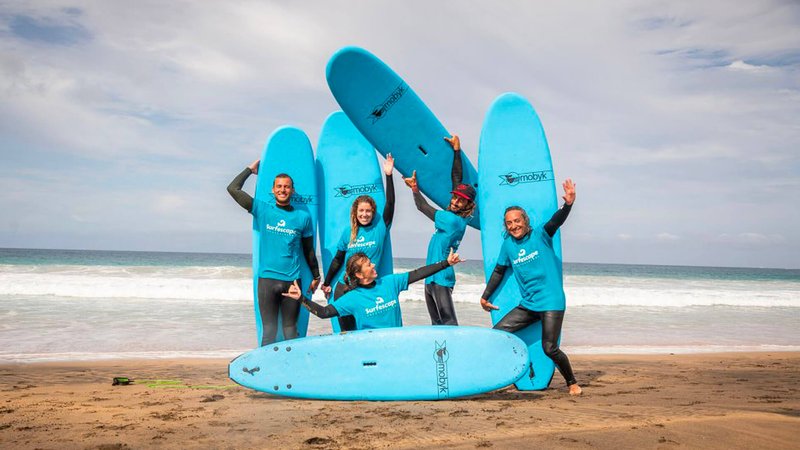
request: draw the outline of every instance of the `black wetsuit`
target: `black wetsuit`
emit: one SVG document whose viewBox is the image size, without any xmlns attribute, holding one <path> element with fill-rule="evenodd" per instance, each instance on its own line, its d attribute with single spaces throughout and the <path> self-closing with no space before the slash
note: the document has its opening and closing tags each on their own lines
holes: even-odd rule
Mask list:
<svg viewBox="0 0 800 450">
<path fill-rule="evenodd" d="M 521 306 L 517 306 L 506 314 L 493 328 L 509 332 L 516 331 L 541 320 L 542 324 L 542 345 L 544 353 L 553 361 L 564 378 L 568 386 L 577 383 L 567 355 L 559 347 L 558 341 L 561 331 L 564 314 L 564 310 L 532 311 Z M 556 232 L 565 221 L 571 209 L 571 205 L 563 205 L 544 226 L 544 230 L 551 238 Z M 482 298 L 488 300 L 502 281 L 505 273 L 509 266 L 501 265 L 496 265 L 488 282 Z"/>
<path fill-rule="evenodd" d="M 385 176 L 386 180 L 386 200 L 382 216 L 382 220 L 388 229 L 391 225 L 393 218 L 395 202 L 395 193 L 392 175 L 390 174 Z M 334 281 L 335 276 L 343 266 L 347 252 L 346 250 L 338 250 L 325 273 L 325 278 L 323 282 L 324 286 L 330 286 Z M 354 330 L 356 325 L 353 316 L 348 315 L 338 317 L 338 321 L 340 326 L 341 331 L 350 331 Z M 345 287 L 344 283 L 336 283 L 333 291 L 329 299 L 329 303 L 333 301 L 344 293 Z M 376 265 L 381 262 L 375 261 Z M 377 245 L 383 245 L 383 242 Z"/>
<path fill-rule="evenodd" d="M 426 305 L 433 325 L 458 325 L 456 314 L 452 298 L 453 287 L 444 285 L 434 282 L 427 282 L 424 289 Z M 432 221 L 437 222 L 435 217 L 437 210 L 426 201 L 420 192 L 414 192 L 413 196 L 417 209 Z M 462 169 L 461 150 L 453 151 L 454 157 L 451 173 L 452 188 L 454 189 L 462 182 Z M 454 251 L 457 251 L 457 245 Z"/>
<path fill-rule="evenodd" d="M 408 284 L 414 283 L 432 275 L 450 266 L 447 261 L 440 261 L 440 262 L 422 267 L 408 272 Z M 311 313 L 322 319 L 340 316 L 338 310 L 331 304 L 323 306 L 303 296 L 301 302 Z M 356 289 L 372 289 L 376 284 L 374 281 L 367 285 L 359 285 L 356 287 L 345 287 L 339 294 L 344 295 L 351 290 Z"/>
<path fill-rule="evenodd" d="M 289 281 L 258 277 L 258 302 L 263 328 L 261 346 L 274 342 L 277 334 L 278 313 L 281 314 L 283 335 L 285 339 L 292 339 L 298 337 L 297 322 L 300 307 L 294 300 L 285 298 L 282 294 L 287 292 L 293 281 Z M 240 206 L 252 213 L 254 199 L 241 189 L 244 183 L 251 173 L 251 169 L 247 168 L 234 178 L 227 188 L 228 193 L 233 197 Z M 315 280 L 320 278 L 318 263 L 314 250 L 314 237 L 303 237 L 301 241 L 303 254 Z M 292 211 L 293 207 L 289 205 L 276 205 L 277 207 L 286 211 Z M 301 280 L 297 279 L 298 284 L 302 285 Z"/>
</svg>

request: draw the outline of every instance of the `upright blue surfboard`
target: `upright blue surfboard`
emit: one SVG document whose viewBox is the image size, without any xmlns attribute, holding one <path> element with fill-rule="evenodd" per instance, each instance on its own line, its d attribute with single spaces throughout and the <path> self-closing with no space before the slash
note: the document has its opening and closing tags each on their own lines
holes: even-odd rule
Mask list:
<svg viewBox="0 0 800 450">
<path fill-rule="evenodd" d="M 277 343 L 256 349 L 239 356 L 229 364 L 229 377 L 242 386 L 281 396 L 333 400 L 441 400 L 482 393 L 510 385 L 528 369 L 528 357 L 525 343 L 513 335 L 505 332 L 478 327 L 422 326 L 358 331 L 341 334 L 309 337 Z"/>
<path fill-rule="evenodd" d="M 519 95 L 512 93 L 507 93 L 498 97 L 491 106 L 485 117 L 480 139 L 479 155 L 480 185 L 479 198 L 482 206 L 481 225 L 481 234 L 485 273 L 488 280 L 494 268 L 504 237 L 503 217 L 506 208 L 513 205 L 522 206 L 527 212 L 533 225 L 542 226 L 559 207 L 550 152 L 542 125 L 536 112 L 529 102 Z M 532 369 L 515 384 L 519 390 L 540 390 L 548 387 L 554 372 L 554 364 L 543 352 L 541 341 L 541 321 L 515 333 L 527 343 Z M 521 293 L 511 271 L 507 271 L 502 283 L 490 300 L 501 309 L 492 312 L 492 320 L 495 324 L 520 303 Z M 555 253 L 561 264 L 561 250 L 560 233 L 556 233 L 553 239 Z"/>
<path fill-rule="evenodd" d="M 375 200 L 378 214 L 382 213 L 385 203 L 385 195 L 382 179 L 383 173 L 372 145 L 360 134 L 343 112 L 338 111 L 331 114 L 324 123 L 317 147 L 317 173 L 319 192 L 319 214 L 324 219 L 320 222 L 319 231 L 323 266 L 327 270 L 337 251 L 337 244 L 344 230 L 350 230 L 350 212 L 353 201 L 361 195 L 369 195 Z M 388 234 L 384 244 L 381 261 L 374 261 L 379 276 L 391 274 L 393 270 L 391 244 Z M 332 325 L 334 332 L 340 332 L 338 318 L 333 318 Z M 341 279 L 343 267 L 335 276 L 334 282 Z M 377 214 L 375 219 L 382 220 Z"/>
<path fill-rule="evenodd" d="M 453 149 L 443 138 L 451 135 L 415 92 L 390 68 L 375 56 L 365 50 L 355 47 L 345 47 L 334 54 L 328 63 L 326 75 L 329 87 L 336 100 L 355 126 L 381 154 L 392 153 L 395 159 L 395 166 L 402 175 L 408 177 L 416 169 L 419 189 L 437 205 L 445 210 L 450 204 L 452 186 L 450 175 L 453 158 Z M 462 150 L 463 182 L 477 187 L 477 172 Z M 481 225 L 477 208 L 470 225 L 477 228 Z"/>
<path fill-rule="evenodd" d="M 314 158 L 310 141 L 304 132 L 298 128 L 285 125 L 275 130 L 268 139 L 262 155 L 256 183 L 255 198 L 267 202 L 275 202 L 272 187 L 275 176 L 281 173 L 285 173 L 291 176 L 294 183 L 295 193 L 290 202 L 296 208 L 308 211 L 311 215 L 313 228 L 316 232 L 318 201 Z M 263 333 L 263 326 L 258 301 L 258 270 L 260 233 L 255 220 L 253 220 L 253 260 L 255 313 L 258 345 L 260 345 Z M 312 279 L 311 272 L 304 258 L 300 258 L 302 287 L 303 291 L 307 289 Z M 309 312 L 301 307 L 297 325 L 299 336 L 306 336 Z M 277 341 L 284 340 L 279 315 Z"/>
</svg>

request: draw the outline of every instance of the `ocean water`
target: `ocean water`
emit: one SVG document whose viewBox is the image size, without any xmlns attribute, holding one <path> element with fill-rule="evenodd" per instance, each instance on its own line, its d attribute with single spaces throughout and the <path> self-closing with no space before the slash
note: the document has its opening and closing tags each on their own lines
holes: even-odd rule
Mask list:
<svg viewBox="0 0 800 450">
<path fill-rule="evenodd" d="M 233 357 L 256 346 L 250 255 L 220 254 L 0 249 L 0 362 L 21 362 L 131 358 Z M 677 353 L 731 351 L 800 351 L 800 270 L 591 264 L 564 264 L 567 307 L 561 346 L 569 353 Z M 481 261 L 468 261 L 456 267 L 458 281 L 453 295 L 461 325 L 492 326 L 489 316 L 477 304 L 485 285 Z M 405 325 L 429 325 L 421 283 L 415 284 L 400 297 Z M 423 259 L 395 259 L 395 272 L 407 271 L 424 265 Z M 310 317 L 309 335 L 330 333 L 329 321 Z M 318 292 L 314 300 L 324 299 Z"/>
</svg>

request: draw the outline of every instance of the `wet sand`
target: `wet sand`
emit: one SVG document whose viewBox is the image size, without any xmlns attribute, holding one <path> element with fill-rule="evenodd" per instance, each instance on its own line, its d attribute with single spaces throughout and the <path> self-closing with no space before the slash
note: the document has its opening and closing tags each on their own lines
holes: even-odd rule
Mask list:
<svg viewBox="0 0 800 450">
<path fill-rule="evenodd" d="M 0 448 L 90 449 L 161 448 L 527 448 L 799 448 L 800 439 L 800 353 L 773 352 L 684 355 L 576 355 L 571 358 L 585 395 L 570 398 L 558 373 L 550 389 L 539 392 L 518 392 L 512 387 L 470 398 L 435 402 L 342 402 L 299 400 L 277 397 L 239 387 L 227 379 L 227 360 L 166 360 L 17 364 L 0 365 Z M 156 384 L 110 385 L 114 375 L 143 380 L 170 380 Z"/>
</svg>

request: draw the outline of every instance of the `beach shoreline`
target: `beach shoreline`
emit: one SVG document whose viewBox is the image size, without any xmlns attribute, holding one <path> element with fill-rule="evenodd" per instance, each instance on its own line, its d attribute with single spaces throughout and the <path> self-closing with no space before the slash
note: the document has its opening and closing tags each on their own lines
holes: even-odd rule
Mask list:
<svg viewBox="0 0 800 450">
<path fill-rule="evenodd" d="M 555 447 L 580 448 L 658 447 L 749 448 L 795 448 L 800 421 L 800 351 L 663 355 L 574 355 L 571 360 L 586 394 L 578 398 L 569 397 L 558 373 L 548 391 L 520 392 L 511 387 L 469 398 L 432 402 L 346 402 L 303 400 L 277 397 L 240 387 L 227 378 L 227 359 L 126 360 L 0 364 L 0 447 L 7 448 L 475 448 Z M 127 386 L 111 386 L 115 375 L 143 381 Z"/>
</svg>

